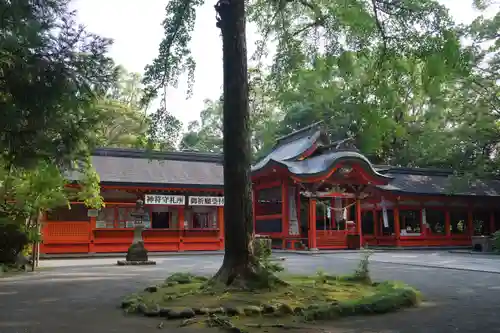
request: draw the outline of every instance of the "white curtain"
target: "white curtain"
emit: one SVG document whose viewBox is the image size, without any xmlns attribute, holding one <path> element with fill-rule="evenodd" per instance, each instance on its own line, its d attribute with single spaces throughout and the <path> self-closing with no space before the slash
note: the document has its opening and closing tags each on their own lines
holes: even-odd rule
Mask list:
<svg viewBox="0 0 500 333">
<path fill-rule="evenodd" d="M 381 204 L 383 216 L 383 223 L 384 227 L 388 228 L 389 227 L 389 223 L 387 211 L 387 207 L 386 202 L 383 196 L 381 199 Z"/>
<path fill-rule="evenodd" d="M 299 235 L 299 225 L 297 213 L 296 196 L 296 188 L 294 187 L 290 187 L 288 188 L 289 204 L 289 217 L 290 221 L 289 226 L 289 235 Z"/>
</svg>

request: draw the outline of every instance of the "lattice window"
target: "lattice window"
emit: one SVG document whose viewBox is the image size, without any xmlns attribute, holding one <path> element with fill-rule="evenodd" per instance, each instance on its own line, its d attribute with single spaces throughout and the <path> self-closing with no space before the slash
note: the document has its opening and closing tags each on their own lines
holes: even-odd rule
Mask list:
<svg viewBox="0 0 500 333">
<path fill-rule="evenodd" d="M 52 209 L 47 212 L 47 220 L 50 221 L 89 221 L 88 213 L 88 209 L 82 204 L 71 204 L 70 208 L 66 207 L 60 207 Z"/>
</svg>

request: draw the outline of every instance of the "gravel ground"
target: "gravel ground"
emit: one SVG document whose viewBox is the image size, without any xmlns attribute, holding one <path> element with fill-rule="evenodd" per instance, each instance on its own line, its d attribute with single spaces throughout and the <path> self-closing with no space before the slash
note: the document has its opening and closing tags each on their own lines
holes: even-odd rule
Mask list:
<svg viewBox="0 0 500 333">
<path fill-rule="evenodd" d="M 214 273 L 221 264 L 222 256 L 217 255 L 183 256 L 152 258 L 159 263 L 155 266 L 119 267 L 113 265 L 116 259 L 84 259 L 43 261 L 45 268 L 36 273 L 0 279 L 0 333 L 63 333 L 115 332 L 126 333 L 139 332 L 143 333 L 160 331 L 156 328 L 158 321 L 134 316 L 125 317 L 117 307 L 122 296 L 164 279 L 168 274 L 178 271 L 188 271 L 204 274 Z M 380 316 L 351 318 L 335 322 L 327 328 L 331 332 L 382 332 L 429 333 L 468 332 L 500 332 L 500 273 L 500 258 L 477 258 L 466 255 L 432 252 L 391 252 L 378 253 L 372 258 L 371 269 L 373 278 L 377 280 L 401 280 L 421 290 L 426 300 L 421 308 Z M 359 259 L 359 253 L 325 254 L 312 256 L 300 255 L 286 255 L 285 265 L 289 271 L 299 273 L 315 272 L 319 269 L 339 274 L 348 273 L 355 268 Z M 190 333 L 191 329 L 182 329 L 181 332 Z"/>
</svg>

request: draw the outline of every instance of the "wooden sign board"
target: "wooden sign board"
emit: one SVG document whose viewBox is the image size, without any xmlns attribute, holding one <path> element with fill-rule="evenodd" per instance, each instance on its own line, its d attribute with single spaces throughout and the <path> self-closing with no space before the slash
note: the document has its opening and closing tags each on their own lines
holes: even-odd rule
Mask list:
<svg viewBox="0 0 500 333">
<path fill-rule="evenodd" d="M 97 217 L 99 213 L 99 210 L 95 209 L 88 209 L 88 217 Z"/>
<path fill-rule="evenodd" d="M 164 195 L 150 194 L 146 194 L 145 197 L 145 204 L 154 205 L 184 205 L 185 203 L 185 196 L 183 195 Z"/>
<path fill-rule="evenodd" d="M 189 196 L 188 201 L 188 205 L 191 206 L 224 206 L 224 197 L 218 197 L 220 196 L 215 197 L 203 196 Z"/>
</svg>

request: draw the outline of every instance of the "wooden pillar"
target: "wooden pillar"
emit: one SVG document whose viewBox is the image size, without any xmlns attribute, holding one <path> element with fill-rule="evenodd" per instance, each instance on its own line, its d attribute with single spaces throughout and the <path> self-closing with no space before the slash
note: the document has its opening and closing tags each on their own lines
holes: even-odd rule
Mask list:
<svg viewBox="0 0 500 333">
<path fill-rule="evenodd" d="M 41 222 L 41 243 L 39 252 L 45 254 L 45 241 L 48 237 L 48 217 L 47 212 L 44 212 L 43 214 L 43 218 Z"/>
<path fill-rule="evenodd" d="M 420 228 L 420 232 L 421 236 L 426 236 L 426 225 L 424 223 L 423 215 L 424 215 L 423 211 L 424 207 L 422 203 L 421 202 L 419 206 L 420 210 L 420 222 L 419 224 Z M 424 241 L 425 243 L 425 240 Z"/>
<path fill-rule="evenodd" d="M 219 232 L 220 249 L 224 249 L 224 229 L 225 231 L 224 224 L 224 207 L 217 207 L 217 216 Z"/>
<path fill-rule="evenodd" d="M 179 238 L 179 243 L 178 247 L 179 251 L 183 251 L 184 247 L 183 244 L 184 228 L 185 212 L 185 208 L 183 207 L 179 207 L 178 210 L 178 218 Z"/>
<path fill-rule="evenodd" d="M 363 247 L 362 225 L 361 203 L 361 200 L 357 198 L 355 204 L 355 213 L 356 229 L 356 233 L 359 237 L 359 248 Z"/>
<path fill-rule="evenodd" d="M 473 212 L 472 207 L 468 206 L 467 213 L 467 233 L 469 237 L 472 237 L 474 235 L 473 224 Z"/>
<path fill-rule="evenodd" d="M 296 186 L 296 209 L 297 219 L 299 226 L 299 234 L 302 239 L 302 233 L 301 212 L 301 200 L 300 187 L 298 186 Z"/>
<path fill-rule="evenodd" d="M 316 224 L 316 199 L 310 199 L 309 202 L 309 222 L 308 220 L 309 226 L 308 238 L 309 246 L 309 250 L 313 250 L 317 249 L 317 245 Z"/>
<path fill-rule="evenodd" d="M 450 211 L 448 207 L 445 212 L 445 235 L 447 238 L 451 238 L 451 231 L 450 224 L 451 226 L 450 217 Z"/>
<path fill-rule="evenodd" d="M 255 234 L 256 216 L 257 215 L 256 213 L 257 195 L 257 191 L 254 187 L 252 190 L 252 209 L 253 213 L 252 217 L 253 221 L 253 234 Z M 222 235 L 223 236 L 224 236 L 223 232 Z M 253 185 L 252 185 L 253 187 L 255 186 Z M 223 225 L 223 222 L 222 223 Z"/>
<path fill-rule="evenodd" d="M 490 212 L 489 225 L 490 235 L 491 235 L 496 232 L 495 219 L 495 215 L 493 211 Z"/>
<path fill-rule="evenodd" d="M 400 230 L 401 232 L 400 225 L 399 208 L 396 204 L 393 209 L 394 219 L 394 230 L 396 241 L 396 246 L 399 247 L 400 245 Z"/>
<path fill-rule="evenodd" d="M 282 238 L 282 248 L 285 249 L 286 247 L 286 239 L 289 235 L 289 206 L 288 187 L 288 183 L 285 179 L 282 183 L 281 195 L 282 199 L 282 234 L 281 232 Z"/>
<path fill-rule="evenodd" d="M 375 238 L 379 236 L 380 232 L 380 228 L 379 223 L 380 225 L 378 218 L 378 211 L 375 209 L 372 210 L 373 217 L 373 221 L 374 227 L 373 225 L 374 233 Z"/>
<path fill-rule="evenodd" d="M 95 237 L 94 231 L 96 227 L 96 217 L 90 217 L 89 230 L 89 253 L 95 253 L 94 245 Z"/>
</svg>

